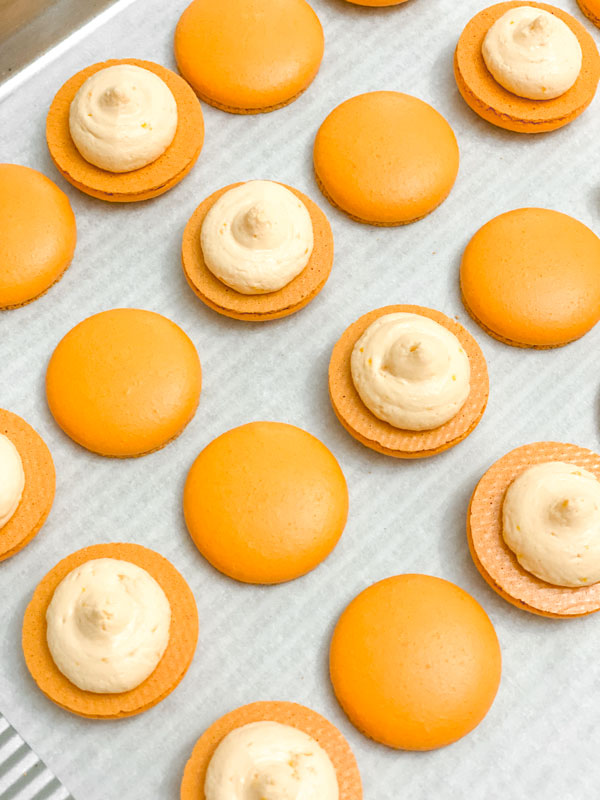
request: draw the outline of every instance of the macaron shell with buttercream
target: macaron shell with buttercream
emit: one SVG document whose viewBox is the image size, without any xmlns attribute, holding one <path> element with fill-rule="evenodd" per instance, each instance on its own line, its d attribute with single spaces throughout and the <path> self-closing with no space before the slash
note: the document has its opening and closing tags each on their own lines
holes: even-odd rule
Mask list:
<svg viewBox="0 0 600 800">
<path fill-rule="evenodd" d="M 435 310 L 413 305 L 391 305 L 367 313 L 347 328 L 333 349 L 329 366 L 329 394 L 333 409 L 339 421 L 352 436 L 364 445 L 380 453 L 398 458 L 421 458 L 435 455 L 459 443 L 475 429 L 484 413 L 489 393 L 489 381 L 486 361 L 476 341 L 462 325 Z M 404 312 L 421 314 L 444 326 L 456 336 L 468 355 L 471 372 L 471 390 L 466 402 L 457 415 L 446 423 L 430 431 L 408 431 L 396 428 L 386 421 L 378 419 L 363 403 L 353 383 L 350 364 L 353 347 L 366 329 L 379 317 L 395 312 Z"/>
<path fill-rule="evenodd" d="M 272 111 L 291 103 L 308 87 L 317 74 L 324 52 L 324 36 L 320 21 L 310 5 L 303 0 L 194 0 L 179 19 L 175 33 L 174 48 L 179 71 L 202 100 L 224 111 L 241 114 L 252 114 Z"/>
<path fill-rule="evenodd" d="M 204 139 L 204 124 L 202 110 L 194 93 L 185 81 L 172 71 L 152 62 L 135 59 L 114 59 L 92 65 L 80 71 L 66 82 L 55 95 L 49 110 L 46 122 L 46 135 L 49 151 L 55 165 L 64 178 L 81 191 L 102 200 L 113 202 L 135 202 L 152 198 L 164 193 L 181 181 L 193 167 L 201 151 Z M 71 103 L 83 83 L 92 75 L 102 69 L 121 64 L 131 64 L 151 71 L 164 81 L 172 93 L 177 103 L 178 123 L 174 139 L 166 150 L 158 159 L 144 167 L 125 173 L 112 173 L 87 162 L 76 148 L 71 136 L 69 126 L 69 112 Z"/>
<path fill-rule="evenodd" d="M 192 660 L 198 637 L 198 615 L 194 597 L 185 580 L 170 562 L 158 553 L 136 544 L 128 543 L 110 543 L 90 546 L 71 554 L 58 563 L 39 583 L 25 612 L 22 633 L 22 644 L 26 665 L 39 688 L 48 698 L 61 707 L 77 715 L 93 719 L 118 719 L 138 714 L 154 706 L 172 692 L 182 679 Z M 127 692 L 108 694 L 101 694 L 85 691 L 74 685 L 59 671 L 52 658 L 46 639 L 46 612 L 57 586 L 71 571 L 90 560 L 100 558 L 111 558 L 128 561 L 147 571 L 159 584 L 167 596 L 171 609 L 171 623 L 168 645 L 157 667 L 140 685 Z"/>
<path fill-rule="evenodd" d="M 16 448 L 21 458 L 25 479 L 25 483 L 21 500 L 15 512 L 5 525 L 0 528 L 0 562 L 14 555 L 26 546 L 38 533 L 48 517 L 54 500 L 56 479 L 54 464 L 50 451 L 41 437 L 30 425 L 17 415 L 4 409 L 0 409 L 0 433 L 8 438 Z"/>
<path fill-rule="evenodd" d="M 20 307 L 38 298 L 60 279 L 70 264 L 75 250 L 77 235 L 75 218 L 67 195 L 45 175 L 28 167 L 15 164 L 0 164 L 0 310 Z"/>
<path fill-rule="evenodd" d="M 323 288 L 329 276 L 333 264 L 334 248 L 333 235 L 327 217 L 312 200 L 295 188 L 282 184 L 302 201 L 310 214 L 313 227 L 314 246 L 308 264 L 301 273 L 288 284 L 280 289 L 266 294 L 248 295 L 241 293 L 221 282 L 207 267 L 203 257 L 201 242 L 201 228 L 207 213 L 219 198 L 229 190 L 243 184 L 235 183 L 218 190 L 205 199 L 193 213 L 184 230 L 182 245 L 182 266 L 188 283 L 196 295 L 207 305 L 222 315 L 241 320 L 262 321 L 288 316 L 306 306 Z"/>
<path fill-rule="evenodd" d="M 480 117 L 497 126 L 511 131 L 529 133 L 541 133 L 555 130 L 571 122 L 586 109 L 594 97 L 600 78 L 600 56 L 594 40 L 581 23 L 562 9 L 542 3 L 514 1 L 497 4 L 483 10 L 468 22 L 459 39 L 454 56 L 454 72 L 457 85 L 464 100 Z M 483 41 L 490 27 L 509 10 L 525 5 L 538 8 L 553 14 L 566 23 L 577 37 L 582 49 L 583 60 L 580 74 L 574 85 L 564 94 L 552 100 L 532 100 L 515 95 L 500 85 L 486 67 L 482 52 Z"/>
<path fill-rule="evenodd" d="M 551 461 L 561 461 L 579 466 L 589 471 L 600 480 L 600 455 L 585 448 L 570 444 L 553 442 L 538 442 L 516 448 L 495 462 L 480 479 L 471 498 L 467 515 L 467 537 L 472 558 L 482 577 L 501 597 L 521 609 L 543 616 L 565 619 L 586 615 L 600 610 L 600 584 L 574 588 L 552 585 L 527 572 L 505 542 L 502 533 L 502 505 L 507 488 L 518 475 L 531 466 Z"/>
<path fill-rule="evenodd" d="M 281 702 L 255 702 L 232 711 L 220 718 L 207 729 L 197 742 L 185 767 L 180 792 L 180 800 L 205 800 L 204 786 L 207 769 L 211 758 L 220 742 L 235 729 L 254 722 L 271 721 L 297 728 L 312 737 L 326 752 L 335 768 L 339 786 L 339 800 L 362 800 L 363 796 L 361 778 L 356 760 L 347 741 L 335 726 L 326 719 L 311 709 L 295 703 L 279 701 Z"/>
</svg>

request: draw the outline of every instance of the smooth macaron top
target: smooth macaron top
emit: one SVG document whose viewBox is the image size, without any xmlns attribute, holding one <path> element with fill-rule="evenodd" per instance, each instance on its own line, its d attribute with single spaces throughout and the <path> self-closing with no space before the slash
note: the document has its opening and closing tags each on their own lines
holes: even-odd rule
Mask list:
<svg viewBox="0 0 600 800">
<path fill-rule="evenodd" d="M 462 292 L 465 303 L 471 314 L 493 335 L 508 343 L 539 347 L 554 347 L 583 336 L 600 319 L 600 240 L 592 230 L 574 218 L 556 211 L 537 208 L 524 208 L 505 213 L 489 221 L 473 237 L 464 252 L 460 274 Z"/>
<path fill-rule="evenodd" d="M 76 242 L 76 221 L 67 195 L 46 176 L 31 168 L 14 164 L 0 164 L 0 309 L 22 305 L 36 298 L 58 280 L 72 259 Z"/>
<path fill-rule="evenodd" d="M 408 574 L 385 579 L 369 587 L 356 597 L 343 612 L 335 628 L 330 651 L 330 674 L 337 698 L 353 724 L 362 732 L 377 741 L 397 749 L 428 750 L 448 745 L 471 731 L 483 718 L 491 706 L 499 686 L 501 671 L 501 653 L 496 633 L 485 611 L 467 592 L 447 581 L 426 575 Z"/>
<path fill-rule="evenodd" d="M 448 122 L 432 107 L 418 98 L 393 91 L 377 91 L 356 96 L 344 102 L 333 110 L 321 125 L 314 144 L 314 164 L 317 178 L 324 192 L 333 203 L 358 220 L 375 224 L 392 225 L 415 221 L 429 213 L 446 198 L 452 187 L 458 173 L 459 153 L 456 138 Z"/>
<path fill-rule="evenodd" d="M 136 309 L 112 309 L 87 318 L 72 329 L 58 344 L 49 362 L 46 377 L 46 390 L 49 407 L 59 426 L 75 441 L 88 449 L 103 455 L 125 457 L 145 454 L 161 447 L 178 435 L 193 415 L 198 403 L 201 385 L 201 366 L 195 347 L 183 330 L 170 320 L 153 312 Z"/>
<path fill-rule="evenodd" d="M 301 0 L 194 0 L 183 13 L 176 28 L 174 46 L 177 63 L 180 71 L 202 99 L 225 110 L 249 113 L 274 109 L 291 101 L 309 85 L 318 71 L 324 51 L 324 37 L 320 21 L 309 4 Z"/>
<path fill-rule="evenodd" d="M 348 493 L 344 476 L 334 456 L 318 439 L 301 429 L 288 424 L 273 422 L 254 422 L 230 430 L 211 442 L 199 455 L 191 468 L 185 485 L 183 505 L 188 530 L 201 553 L 218 570 L 239 581 L 261 584 L 273 584 L 293 579 L 315 568 L 334 548 L 345 526 L 348 508 Z"/>
</svg>

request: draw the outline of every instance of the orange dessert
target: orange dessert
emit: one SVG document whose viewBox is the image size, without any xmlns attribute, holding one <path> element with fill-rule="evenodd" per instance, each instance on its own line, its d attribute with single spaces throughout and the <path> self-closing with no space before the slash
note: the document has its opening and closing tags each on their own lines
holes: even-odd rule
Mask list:
<svg viewBox="0 0 600 800">
<path fill-rule="evenodd" d="M 577 0 L 580 7 L 584 14 L 598 27 L 600 27 L 600 4 L 599 0 Z"/>
<path fill-rule="evenodd" d="M 202 451 L 190 469 L 185 486 L 183 504 L 186 523 L 191 536 L 201 553 L 214 567 L 230 577 L 247 583 L 270 584 L 291 580 L 310 571 L 328 556 L 335 546 L 345 526 L 348 509 L 348 493 L 344 476 L 334 456 L 317 438 L 294 426 L 275 422 L 254 422 L 233 429 L 219 436 Z"/>
<path fill-rule="evenodd" d="M 0 310 L 19 307 L 36 299 L 60 279 L 72 260 L 76 243 L 76 222 L 67 196 L 49 179 L 41 173 L 31 168 L 14 164 L 0 164 Z"/>
<path fill-rule="evenodd" d="M 485 580 L 501 597 L 519 608 L 542 616 L 566 619 L 592 613 L 600 610 L 600 582 L 577 586 L 557 585 L 542 579 L 523 567 L 505 540 L 503 533 L 503 510 L 507 491 L 517 478 L 533 466 L 557 462 L 572 465 L 580 475 L 583 469 L 600 481 L 600 456 L 590 450 L 570 444 L 551 442 L 538 442 L 517 448 L 504 456 L 489 468 L 477 484 L 470 502 L 467 518 L 467 531 L 469 546 L 475 565 Z M 553 520 L 556 529 L 551 534 L 555 542 L 560 542 L 560 532 L 569 521 L 568 512 L 571 499 L 559 503 L 560 517 L 550 509 L 549 519 Z M 573 506 L 581 519 L 586 504 L 580 501 Z M 582 554 L 592 549 L 592 542 L 582 546 Z"/>
<path fill-rule="evenodd" d="M 183 13 L 177 25 L 174 42 L 175 56 L 180 71 L 202 100 L 224 111 L 241 114 L 253 114 L 275 110 L 293 101 L 306 89 L 316 76 L 323 56 L 324 38 L 320 21 L 306 0 L 220 0 L 219 4 L 211 0 L 194 0 Z"/>
<path fill-rule="evenodd" d="M 49 362 L 46 377 L 46 391 L 49 407 L 58 425 L 77 443 L 94 452 L 107 456 L 124 457 L 144 455 L 161 448 L 178 436 L 193 416 L 199 401 L 201 386 L 201 367 L 195 347 L 185 333 L 173 321 L 153 312 L 130 308 L 110 310 L 91 316 L 73 328 L 58 344 Z"/>
<path fill-rule="evenodd" d="M 600 239 L 586 226 L 570 216 L 549 209 L 525 208 L 504 213 L 484 225 L 473 237 L 464 252 L 460 272 L 460 278 L 463 302 L 470 315 L 490 335 L 507 344 L 524 347 L 545 348 L 560 346 L 579 338 L 592 328 L 600 318 Z"/>
<path fill-rule="evenodd" d="M 166 192 L 182 180 L 194 165 L 201 151 L 204 139 L 204 125 L 201 107 L 194 93 L 183 79 L 161 65 L 136 59 L 114 59 L 92 65 L 78 72 L 59 89 L 49 109 L 46 125 L 46 136 L 51 157 L 63 177 L 81 191 L 103 200 L 115 202 L 134 202 L 148 199 Z M 111 130 L 109 143 L 119 156 L 119 147 L 132 138 L 137 140 L 140 131 L 152 136 L 154 123 L 145 118 L 155 111 L 152 93 L 156 88 L 152 83 L 142 103 L 137 101 L 135 91 L 142 94 L 142 88 L 134 84 L 145 71 L 160 80 L 159 87 L 170 93 L 174 116 L 171 133 L 164 141 L 169 142 L 161 154 L 143 159 L 141 167 L 132 161 L 131 170 L 120 164 L 113 167 L 110 158 L 103 168 L 83 156 L 73 140 L 71 123 L 74 103 L 80 99 L 79 91 L 84 84 L 105 70 L 132 66 L 137 70 L 126 80 L 120 77 L 115 82 L 109 80 L 98 88 L 99 96 L 90 100 L 89 110 L 84 110 L 82 118 L 100 116 L 102 109 L 111 124 L 120 118 L 115 113 L 119 104 L 132 103 L 132 110 L 120 115 L 121 119 L 136 124 L 135 130 L 129 130 L 120 138 Z M 88 133 L 92 145 L 98 144 L 100 130 L 96 124 Z M 123 88 L 118 85 L 119 79 L 124 82 Z M 139 143 L 144 150 L 144 141 Z M 82 124 L 78 121 L 78 131 Z"/>
<path fill-rule="evenodd" d="M 412 96 L 391 91 L 377 91 L 356 96 L 346 101 L 333 110 L 321 125 L 314 144 L 314 167 L 318 184 L 328 200 L 357 221 L 380 226 L 403 225 L 420 219 L 435 209 L 449 194 L 458 173 L 459 153 L 456 137 L 447 121 L 430 105 Z"/>
<path fill-rule="evenodd" d="M 435 455 L 457 444 L 472 432 L 478 424 L 486 407 L 489 391 L 489 381 L 485 358 L 474 338 L 458 323 L 435 310 L 413 305 L 391 305 L 369 312 L 347 328 L 333 350 L 329 367 L 329 394 L 335 414 L 346 430 L 362 444 L 380 453 L 400 458 L 417 458 Z M 444 421 L 434 419 L 415 429 L 402 428 L 402 421 L 390 422 L 381 415 L 377 416 L 361 398 L 353 379 L 352 360 L 357 348 L 363 353 L 357 343 L 378 321 L 396 314 L 416 315 L 434 321 L 454 335 L 467 358 L 470 377 L 463 405 Z M 417 377 L 414 369 L 427 368 L 428 354 L 415 344 L 409 350 L 405 359 L 399 349 L 404 346 L 400 342 L 387 342 L 381 357 L 381 365 L 375 364 L 374 370 L 390 372 L 392 368 L 385 360 L 397 362 L 398 369 L 393 370 L 401 377 L 404 370 L 406 381 Z M 423 399 L 423 406 L 432 404 L 431 399 Z M 453 386 L 457 376 L 448 375 Z"/>
<path fill-rule="evenodd" d="M 52 507 L 55 491 L 55 471 L 52 457 L 44 441 L 32 427 L 18 416 L 0 408 L 0 561 L 9 558 L 27 545 L 41 529 Z"/>
<path fill-rule="evenodd" d="M 330 675 L 337 698 L 352 723 L 365 735 L 390 747 L 408 750 L 430 750 L 450 744 L 467 734 L 481 722 L 491 706 L 499 686 L 501 673 L 501 653 L 496 633 L 485 611 L 467 592 L 447 581 L 426 575 L 406 574 L 382 580 L 360 593 L 343 612 L 335 628 L 330 648 Z"/>
<path fill-rule="evenodd" d="M 223 740 L 231 733 L 247 726 L 267 722 L 296 729 L 307 735 L 324 750 L 334 768 L 338 786 L 339 800 L 361 800 L 363 795 L 360 775 L 355 758 L 346 740 L 333 724 L 319 714 L 304 706 L 289 702 L 255 702 L 228 713 L 212 724 L 198 740 L 186 765 L 181 786 L 180 800 L 210 800 L 205 791 L 207 773 L 215 752 Z M 280 777 L 291 779 L 304 795 L 304 787 L 297 786 L 303 765 L 302 754 L 293 755 L 289 765 L 297 774 L 282 775 L 286 767 L 279 763 L 282 754 L 277 754 L 267 763 L 256 760 L 256 772 L 249 779 L 271 785 Z M 270 769 L 274 763 L 277 768 L 277 778 Z M 320 800 L 329 799 L 319 795 Z"/>
<path fill-rule="evenodd" d="M 312 224 L 312 244 L 306 263 L 299 272 L 280 288 L 271 289 L 267 287 L 258 294 L 256 289 L 240 291 L 217 277 L 207 265 L 202 246 L 203 226 L 208 214 L 218 201 L 234 189 L 257 184 L 272 184 L 263 180 L 229 185 L 213 193 L 200 204 L 188 222 L 184 231 L 182 246 L 182 264 L 187 281 L 194 292 L 205 304 L 223 315 L 242 320 L 261 321 L 284 317 L 304 307 L 319 293 L 327 281 L 333 264 L 334 244 L 330 225 L 325 215 L 313 201 L 293 187 L 277 184 L 289 190 L 305 208 Z M 271 209 L 258 202 L 247 210 L 248 200 L 242 208 L 255 224 L 249 232 L 255 242 L 261 235 L 261 224 L 279 222 L 279 210 L 275 206 L 274 213 L 267 217 Z M 259 256 L 264 259 L 270 242 L 265 242 Z"/>
<path fill-rule="evenodd" d="M 186 582 L 172 564 L 156 552 L 135 544 L 125 543 L 110 543 L 91 546 L 75 552 L 58 563 L 39 583 L 26 610 L 23 623 L 22 642 L 26 665 L 41 691 L 57 705 L 80 716 L 98 719 L 118 719 L 143 712 L 164 699 L 180 682 L 192 661 L 198 637 L 198 617 L 194 597 Z M 57 665 L 49 647 L 48 624 L 53 621 L 49 612 L 61 586 L 67 586 L 69 580 L 77 576 L 77 571 L 92 563 L 99 564 L 133 565 L 136 574 L 144 574 L 163 593 L 170 610 L 166 647 L 152 672 L 143 680 L 128 691 L 110 692 L 103 688 L 94 691 L 84 690 L 67 678 Z M 81 625 L 79 632 L 88 635 L 104 619 L 103 634 L 98 636 L 100 644 L 114 632 L 134 626 L 136 616 L 130 603 L 121 608 L 122 595 L 111 586 L 110 591 L 101 591 L 96 587 L 88 592 L 86 601 L 81 600 L 82 592 L 74 600 L 72 613 L 66 621 L 70 624 Z M 113 658 L 114 654 L 108 645 L 103 650 L 105 658 L 94 658 L 101 668 Z M 82 661 L 87 659 L 88 653 L 80 647 L 77 651 Z M 128 584 L 129 589 L 135 594 L 135 584 Z M 112 606 L 110 613 L 106 607 L 107 599 Z M 123 584 L 125 575 L 117 575 Z M 131 635 L 128 646 L 133 647 Z"/>
<path fill-rule="evenodd" d="M 516 2 L 503 2 L 482 10 L 469 22 L 461 35 L 456 49 L 454 61 L 454 73 L 458 88 L 465 101 L 480 117 L 499 127 L 518 132 L 537 133 L 555 130 L 567 124 L 579 116 L 587 107 L 594 97 L 600 77 L 600 57 L 594 40 L 581 24 L 568 13 L 554 6 L 536 2 Z M 579 44 L 581 53 L 581 68 L 575 81 L 568 89 L 557 96 L 547 99 L 522 96 L 506 88 L 492 75 L 484 59 L 483 46 L 489 31 L 508 11 L 524 8 L 539 9 L 562 21 L 574 35 Z M 556 68 L 556 58 L 549 60 L 548 81 Z M 538 47 L 531 61 L 539 61 L 544 48 Z M 547 33 L 539 26 L 540 41 L 544 46 Z"/>
</svg>

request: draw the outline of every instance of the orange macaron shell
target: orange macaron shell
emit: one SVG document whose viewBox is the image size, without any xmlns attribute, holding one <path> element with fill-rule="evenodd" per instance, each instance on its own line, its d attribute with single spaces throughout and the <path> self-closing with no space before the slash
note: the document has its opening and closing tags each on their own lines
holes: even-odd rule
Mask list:
<svg viewBox="0 0 600 800">
<path fill-rule="evenodd" d="M 15 308 L 35 300 L 60 279 L 72 260 L 77 238 L 75 218 L 67 195 L 47 177 L 36 170 L 16 164 L 0 164 L 0 309 Z"/>
<path fill-rule="evenodd" d="M 479 423 L 486 407 L 489 393 L 489 380 L 486 361 L 476 341 L 464 327 L 440 312 L 418 305 L 391 305 L 367 313 L 346 329 L 332 351 L 329 368 L 329 394 L 333 409 L 342 426 L 358 441 L 377 452 L 399 458 L 419 458 L 435 455 L 457 444 L 469 435 Z M 429 431 L 410 431 L 397 428 L 387 422 L 376 417 L 362 401 L 354 385 L 351 372 L 351 355 L 355 344 L 369 326 L 383 315 L 399 312 L 421 314 L 444 326 L 456 336 L 467 354 L 471 370 L 471 390 L 467 400 L 457 415 L 446 423 Z"/>
<path fill-rule="evenodd" d="M 467 534 L 470 551 L 477 569 L 492 589 L 506 600 L 519 608 L 542 616 L 566 619 L 600 611 L 600 583 L 582 587 L 563 587 L 550 584 L 538 578 L 525 570 L 505 542 L 502 533 L 502 507 L 506 491 L 514 479 L 530 466 L 551 461 L 561 461 L 577 465 L 589 471 L 600 481 L 600 455 L 587 449 L 570 444 L 551 442 L 539 442 L 515 448 L 492 465 L 478 482 L 470 502 L 467 517 Z"/>
<path fill-rule="evenodd" d="M 0 561 L 7 559 L 21 550 L 32 540 L 42 527 L 51 510 L 55 493 L 55 469 L 51 454 L 46 444 L 37 432 L 20 417 L 4 409 L 0 409 L 0 433 L 8 438 L 17 449 L 21 458 L 25 479 L 23 494 L 19 506 L 14 514 L 4 526 L 0 527 Z"/>
<path fill-rule="evenodd" d="M 316 136 L 313 152 L 315 174 L 320 188 L 329 201 L 357 221 L 380 226 L 403 225 L 420 219 L 435 209 L 448 195 L 456 179 L 459 165 L 459 152 L 456 138 L 448 122 L 432 107 L 418 98 L 392 91 L 377 91 L 356 96 L 336 107 L 323 122 Z"/>
<path fill-rule="evenodd" d="M 66 710 L 84 717 L 96 719 L 117 719 L 134 715 L 149 709 L 165 698 L 180 682 L 192 661 L 198 637 L 198 615 L 194 597 L 186 581 L 169 561 L 154 551 L 136 544 L 126 543 L 109 543 L 87 547 L 64 558 L 39 583 L 25 612 L 23 624 L 22 642 L 26 665 L 39 688 L 49 699 Z M 159 584 L 167 596 L 171 609 L 171 621 L 168 645 L 157 667 L 140 685 L 126 692 L 101 694 L 83 690 L 72 683 L 60 672 L 53 660 L 46 639 L 46 612 L 58 585 L 70 572 L 88 561 L 100 558 L 111 558 L 130 562 L 147 571 Z"/>
<path fill-rule="evenodd" d="M 324 52 L 324 35 L 319 19 L 309 4 L 303 0 L 194 0 L 183 13 L 177 25 L 174 42 L 175 56 L 179 70 L 202 100 L 223 110 L 234 113 L 249 114 L 271 111 L 286 105 L 305 90 L 317 74 Z"/>
<path fill-rule="evenodd" d="M 167 191 L 181 181 L 193 167 L 201 151 L 204 139 L 204 123 L 201 107 L 193 91 L 183 79 L 171 70 L 152 62 L 135 59 L 114 59 L 89 66 L 70 78 L 58 91 L 51 104 L 46 121 L 46 136 L 50 154 L 55 165 L 63 177 L 82 192 L 103 200 L 115 202 L 134 202 L 152 198 Z M 114 173 L 100 168 L 86 161 L 76 148 L 71 136 L 69 126 L 69 112 L 71 103 L 80 87 L 90 76 L 103 69 L 122 64 L 131 64 L 150 71 L 162 79 L 171 91 L 177 104 L 178 120 L 176 132 L 172 142 L 161 156 L 150 164 L 130 172 Z"/>
<path fill-rule="evenodd" d="M 182 266 L 188 283 L 196 295 L 207 305 L 219 313 L 238 320 L 262 321 L 284 317 L 303 308 L 321 291 L 329 276 L 333 264 L 334 246 L 332 231 L 326 216 L 312 200 L 295 188 L 282 184 L 304 203 L 311 217 L 314 242 L 313 249 L 308 263 L 304 270 L 285 286 L 276 291 L 263 294 L 247 295 L 239 292 L 220 281 L 206 266 L 201 248 L 201 228 L 207 213 L 221 196 L 232 188 L 242 185 L 242 182 L 229 185 L 213 193 L 200 204 L 189 220 L 184 231 L 182 245 Z"/>
<path fill-rule="evenodd" d="M 201 387 L 201 366 L 194 344 L 174 322 L 157 313 L 136 309 L 114 309 L 91 316 L 74 327 L 58 344 L 50 360 L 46 375 L 46 392 L 49 408 L 59 426 L 76 442 L 89 450 L 106 456 L 123 457 L 143 455 L 161 448 L 177 436 L 192 418 L 198 405 Z"/>
<path fill-rule="evenodd" d="M 534 100 L 517 96 L 500 85 L 488 70 L 482 55 L 482 45 L 488 31 L 493 24 L 510 9 L 524 6 L 522 2 L 515 0 L 494 5 L 481 11 L 468 23 L 460 37 L 454 57 L 454 73 L 458 88 L 466 103 L 481 117 L 492 124 L 515 132 L 540 133 L 557 129 L 577 118 L 587 107 L 594 97 L 600 77 L 600 56 L 593 38 L 576 19 L 562 9 L 544 3 L 528 2 L 525 5 L 550 12 L 567 24 L 577 37 L 581 47 L 583 58 L 581 71 L 574 85 L 566 93 L 554 99 L 544 100 Z"/>
<path fill-rule="evenodd" d="M 534 208 L 524 208 L 508 212 L 494 218 L 477 231 L 465 249 L 460 270 L 460 279 L 463 302 L 472 317 L 492 336 L 507 344 L 525 347 L 546 348 L 559 346 L 580 338 L 600 320 L 600 238 L 585 225 L 572 217 L 553 210 Z"/>
<path fill-rule="evenodd" d="M 257 722 L 269 721 L 297 728 L 313 738 L 326 752 L 335 768 L 339 787 L 339 800 L 362 800 L 363 794 L 360 774 L 356 760 L 347 741 L 334 725 L 321 715 L 306 707 L 292 702 L 276 701 L 264 701 L 249 704 L 231 711 L 212 724 L 198 740 L 186 765 L 180 789 L 180 800 L 205 800 L 204 788 L 207 769 L 216 748 L 225 737 L 234 730 L 245 725 Z"/>
<path fill-rule="evenodd" d="M 579 6 L 582 11 L 595 26 L 600 27 L 600 0 L 577 0 Z"/>
<path fill-rule="evenodd" d="M 385 579 L 367 588 L 352 601 L 342 614 L 335 628 L 330 649 L 330 674 L 336 697 L 352 723 L 365 735 L 392 748 L 410 750 L 430 750 L 448 745 L 467 734 L 480 723 L 492 705 L 501 678 L 501 653 L 496 633 L 485 611 L 468 593 L 450 582 L 426 575 L 406 574 Z"/>
<path fill-rule="evenodd" d="M 334 456 L 320 441 L 305 431 L 289 424 L 274 422 L 252 422 L 226 432 L 210 443 L 199 455 L 190 469 L 185 485 L 183 501 L 184 514 L 189 533 L 202 555 L 219 571 L 239 581 L 258 584 L 274 584 L 294 579 L 312 570 L 331 553 L 343 532 L 348 512 L 348 493 L 345 478 Z"/>
</svg>

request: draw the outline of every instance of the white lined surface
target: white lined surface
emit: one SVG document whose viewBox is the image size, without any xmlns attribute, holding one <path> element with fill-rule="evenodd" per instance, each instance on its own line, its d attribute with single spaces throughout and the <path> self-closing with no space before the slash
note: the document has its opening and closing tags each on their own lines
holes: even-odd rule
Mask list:
<svg viewBox="0 0 600 800">
<path fill-rule="evenodd" d="M 21 414 L 41 432 L 53 452 L 57 469 L 57 497 L 46 528 L 21 554 L 0 565 L 0 595 L 5 623 L 0 629 L 0 706 L 79 800 L 176 798 L 182 770 L 196 738 L 214 719 L 237 705 L 261 699 L 295 699 L 328 716 L 347 736 L 359 760 L 368 800 L 418 800 L 430 796 L 448 800 L 575 800 L 594 796 L 600 777 L 597 716 L 600 670 L 596 641 L 600 617 L 562 623 L 536 618 L 505 604 L 480 579 L 469 557 L 464 529 L 467 502 L 478 477 L 497 457 L 525 442 L 555 438 L 599 450 L 600 327 L 569 347 L 551 351 L 521 351 L 491 340 L 468 319 L 459 298 L 457 275 L 461 251 L 475 230 L 494 215 L 523 205 L 541 205 L 569 213 L 600 232 L 600 170 L 596 153 L 600 99 L 575 124 L 553 134 L 531 137 L 500 131 L 478 119 L 461 101 L 452 78 L 452 51 L 463 25 L 485 4 L 478 0 L 411 0 L 399 8 L 363 9 L 338 0 L 311 0 L 325 27 L 327 53 L 315 84 L 291 106 L 271 114 L 246 117 L 228 115 L 204 105 L 207 141 L 196 168 L 179 186 L 154 202 L 118 207 L 87 198 L 61 180 L 50 162 L 44 139 L 44 114 L 56 89 L 75 71 L 96 61 L 119 56 L 148 58 L 173 67 L 171 34 L 186 1 L 137 0 L 47 64 L 0 103 L 0 159 L 32 165 L 50 175 L 69 194 L 77 217 L 79 238 L 75 261 L 61 282 L 35 304 L 0 315 L 0 405 Z M 58 709 L 37 691 L 26 673 L 20 649 L 22 613 L 36 583 L 61 556 L 89 544 L 121 538 L 150 546 L 167 556 L 190 582 L 198 603 L 201 625 L 197 655 L 182 685 L 158 707 L 134 719 L 104 723 L 82 720 Z M 504 661 L 503 683 L 491 712 L 476 732 L 450 748 L 427 754 L 397 753 L 367 741 L 348 723 L 332 696 L 325 667 L 332 624 L 348 601 L 369 583 L 397 572 L 424 572 L 451 579 L 472 593 L 487 609 L 500 636 Z M 350 519 L 339 546 L 325 563 L 307 577 L 280 587 L 248 587 L 225 579 L 203 562 L 187 535 L 181 512 L 181 493 L 187 469 L 202 446 L 232 426 L 260 418 L 293 422 L 320 437 L 338 457 L 350 487 Z M 366 311 L 390 303 L 421 303 L 460 319 L 479 341 L 490 368 L 491 397 L 481 425 L 463 444 L 432 460 L 405 464 L 370 452 L 349 437 L 335 419 L 328 402 L 326 376 L 330 350 L 344 328 Z M 119 305 L 156 309 L 180 323 L 198 347 L 205 375 L 199 412 L 184 434 L 166 449 L 146 458 L 117 462 L 93 456 L 70 442 L 52 422 L 43 395 L 43 371 L 54 345 L 74 324 L 93 312 Z M 331 278 L 320 296 L 296 316 L 272 323 L 248 324 L 227 320 L 205 308 L 188 289 L 179 266 L 179 242 L 186 222 L 199 201 L 223 185 L 248 178 L 272 178 L 295 186 L 318 202 L 332 222 L 337 252 Z M 358 225 L 330 207 L 320 195 L 312 175 L 311 148 L 318 125 L 336 104 L 358 92 L 384 88 L 406 91 L 430 102 L 450 120 L 462 149 L 459 179 L 448 200 L 433 215 L 412 226 L 387 230 Z M 583 21 L 574 0 L 557 3 Z M 584 21 L 599 43 L 600 32 Z"/>
</svg>

